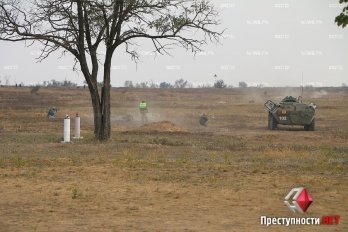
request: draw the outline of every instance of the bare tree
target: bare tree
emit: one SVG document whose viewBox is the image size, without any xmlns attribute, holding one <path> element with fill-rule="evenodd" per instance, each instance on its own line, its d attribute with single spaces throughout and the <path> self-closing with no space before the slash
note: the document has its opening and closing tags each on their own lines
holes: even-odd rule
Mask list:
<svg viewBox="0 0 348 232">
<path fill-rule="evenodd" d="M 219 89 L 223 88 L 226 88 L 227 86 L 224 81 L 225 80 L 220 79 L 218 80 L 216 80 L 214 84 L 215 89 L 216 88 L 221 88 Z"/>
<path fill-rule="evenodd" d="M 34 85 L 36 86 L 32 86 L 30 91 L 32 95 L 33 94 L 38 95 L 38 91 L 40 90 L 41 86 L 39 85 Z"/>
<path fill-rule="evenodd" d="M 242 81 L 240 81 L 238 85 L 239 85 L 240 88 L 247 88 L 248 86 L 248 84 L 246 82 Z"/>
<path fill-rule="evenodd" d="M 169 49 L 180 46 L 193 52 L 200 51 L 202 45 L 209 41 L 218 41 L 222 33 L 214 31 L 212 27 L 218 25 L 218 14 L 212 4 L 206 0 L 195 0 L 191 1 L 183 0 L 28 0 L 24 1 L 16 0 L 0 0 L 0 40 L 11 41 L 28 41 L 42 43 L 42 52 L 38 59 L 43 60 L 48 57 L 51 53 L 59 50 L 64 54 L 69 52 L 75 59 L 74 69 L 78 63 L 87 83 L 90 92 L 94 113 L 95 136 L 100 140 L 107 140 L 110 136 L 111 131 L 110 118 L 110 92 L 111 64 L 113 55 L 116 49 L 122 47 L 135 61 L 139 57 L 136 49 L 138 40 L 143 38 L 152 42 L 155 51 L 161 54 L 168 54 Z M 103 65 L 103 87 L 98 89 L 98 80 L 99 64 Z M 101 48 L 106 52 L 101 56 Z"/>
<path fill-rule="evenodd" d="M 174 87 L 171 83 L 165 82 L 161 82 L 159 86 L 159 88 L 173 88 Z"/>
<path fill-rule="evenodd" d="M 186 88 L 188 85 L 189 84 L 188 81 L 181 78 L 181 79 L 176 80 L 174 86 L 176 88 Z"/>
<path fill-rule="evenodd" d="M 133 88 L 134 86 L 132 81 L 128 80 L 126 80 L 124 84 L 124 87 L 129 88 Z"/>
</svg>

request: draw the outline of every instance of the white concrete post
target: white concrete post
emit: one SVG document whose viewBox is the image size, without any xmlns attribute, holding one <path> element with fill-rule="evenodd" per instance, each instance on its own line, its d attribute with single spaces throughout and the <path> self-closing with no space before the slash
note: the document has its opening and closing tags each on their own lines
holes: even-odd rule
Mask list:
<svg viewBox="0 0 348 232">
<path fill-rule="evenodd" d="M 80 117 L 78 113 L 76 113 L 75 123 L 74 138 L 75 139 L 80 139 Z"/>
<path fill-rule="evenodd" d="M 70 143 L 70 118 L 67 114 L 64 119 L 64 143 Z"/>
</svg>

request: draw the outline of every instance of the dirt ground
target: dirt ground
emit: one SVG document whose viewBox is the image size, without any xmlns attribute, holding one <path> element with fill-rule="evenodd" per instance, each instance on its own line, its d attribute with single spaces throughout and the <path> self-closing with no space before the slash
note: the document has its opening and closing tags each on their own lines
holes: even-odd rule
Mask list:
<svg viewBox="0 0 348 232">
<path fill-rule="evenodd" d="M 296 88 L 196 89 L 134 89 L 116 88 L 112 90 L 112 139 L 101 144 L 93 139 L 93 117 L 88 89 L 63 89 L 41 88 L 37 94 L 31 94 L 29 88 L 0 88 L 0 231 L 214 231 L 348 231 L 348 88 L 309 88 L 305 90 L 304 101 L 317 103 L 316 128 L 314 132 L 303 131 L 301 127 L 281 127 L 274 131 L 267 130 L 267 114 L 263 105 L 268 98 L 277 101 L 288 95 L 299 96 L 300 90 Z M 260 216 L 279 217 L 321 217 L 328 215 L 341 215 L 340 225 L 328 226 L 320 225 L 290 226 L 274 225 L 269 227 L 260 224 Z M 286 195 L 293 187 L 306 187 L 314 199 L 306 214 L 293 214 L 283 202 Z M 81 115 L 82 139 L 68 144 L 61 144 L 63 134 L 63 117 L 67 114 L 73 116 L 77 112 Z M 148 124 L 142 125 L 137 106 L 141 99 L 146 99 L 149 105 Z M 57 119 L 50 120 L 45 117 L 50 106 L 58 107 Z M 200 126 L 198 120 L 201 113 L 209 114 L 209 120 L 206 127 Z M 74 124 L 72 119 L 72 133 Z"/>
</svg>

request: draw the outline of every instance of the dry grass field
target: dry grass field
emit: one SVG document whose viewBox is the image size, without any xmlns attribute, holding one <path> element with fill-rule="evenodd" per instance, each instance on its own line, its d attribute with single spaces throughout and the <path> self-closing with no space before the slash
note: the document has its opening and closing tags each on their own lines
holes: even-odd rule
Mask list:
<svg viewBox="0 0 348 232">
<path fill-rule="evenodd" d="M 306 89 L 303 100 L 317 103 L 316 131 L 308 132 L 298 127 L 282 127 L 274 131 L 267 130 L 267 113 L 262 104 L 268 99 L 278 100 L 287 95 L 299 96 L 300 90 L 295 88 L 235 89 L 172 89 L 168 90 L 152 89 L 112 89 L 112 139 L 104 144 L 93 140 L 93 117 L 88 89 L 56 89 L 40 88 L 38 95 L 30 94 L 30 88 L 0 88 L 0 231 L 205 231 L 348 231 L 348 90 L 343 88 Z M 270 226 L 260 225 L 261 215 L 277 217 L 318 217 L 337 214 L 341 216 L 340 226 Z M 307 187 L 314 200 L 306 214 L 300 215 L 292 213 L 283 203 L 284 197 L 292 188 L 302 186 Z M 72 116 L 77 112 L 81 115 L 82 135 L 85 139 L 62 145 L 63 129 L 63 118 L 66 113 Z M 141 125 L 137 105 L 141 99 L 147 99 L 149 106 L 149 124 Z M 59 107 L 58 116 L 54 121 L 46 118 L 47 109 L 52 106 Z M 210 117 L 206 127 L 199 126 L 198 120 L 200 113 L 207 113 Z M 74 124 L 72 119 L 72 133 Z"/>
</svg>

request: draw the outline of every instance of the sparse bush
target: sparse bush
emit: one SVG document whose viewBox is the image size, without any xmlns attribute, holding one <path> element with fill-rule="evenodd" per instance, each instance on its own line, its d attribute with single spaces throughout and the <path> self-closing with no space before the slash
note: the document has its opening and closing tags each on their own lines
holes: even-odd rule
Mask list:
<svg viewBox="0 0 348 232">
<path fill-rule="evenodd" d="M 82 194 L 79 190 L 79 189 L 75 187 L 75 188 L 72 189 L 72 199 L 76 199 L 80 197 L 81 195 L 82 197 Z"/>
<path fill-rule="evenodd" d="M 158 84 L 154 82 L 150 82 L 149 84 L 149 88 L 159 88 L 159 85 Z"/>
<path fill-rule="evenodd" d="M 38 95 L 38 91 L 40 90 L 41 86 L 39 85 L 35 85 L 37 86 L 32 86 L 30 91 L 32 95 L 33 94 Z"/>
<path fill-rule="evenodd" d="M 4 85 L 5 83 L 5 86 L 9 86 L 10 84 L 10 80 L 11 76 L 7 75 L 4 76 L 5 81 Z"/>
<path fill-rule="evenodd" d="M 226 88 L 227 86 L 221 78 L 220 80 L 218 80 L 214 83 L 214 87 L 217 88 Z"/>
<path fill-rule="evenodd" d="M 197 85 L 197 88 L 212 88 L 213 86 L 212 85 L 208 83 L 203 83 L 205 84 L 201 84 Z"/>
<path fill-rule="evenodd" d="M 151 142 L 155 144 L 161 145 L 172 146 L 181 146 L 185 145 L 185 143 L 181 141 L 175 140 L 171 140 L 165 137 L 158 137 L 158 136 L 151 141 Z"/>
<path fill-rule="evenodd" d="M 247 88 L 248 86 L 246 82 L 242 81 L 240 82 L 239 83 L 239 87 L 242 88 Z"/>
<path fill-rule="evenodd" d="M 75 165 L 81 165 L 81 159 L 79 155 L 73 155 L 75 156 L 71 156 L 70 159 L 72 164 Z"/>
<path fill-rule="evenodd" d="M 4 158 L 2 157 L 0 157 L 0 168 L 4 168 L 5 166 Z"/>
<path fill-rule="evenodd" d="M 161 82 L 159 86 L 161 88 L 173 88 L 173 85 L 167 82 Z"/>
<path fill-rule="evenodd" d="M 76 87 L 77 85 L 76 83 L 66 80 L 62 81 L 58 81 L 54 79 L 50 80 L 52 81 L 45 81 L 43 82 L 43 86 L 52 87 Z"/>
<path fill-rule="evenodd" d="M 126 87 L 127 87 L 126 85 L 129 85 L 136 88 L 159 88 L 159 86 L 157 83 L 150 81 L 152 82 L 143 82 L 132 84 L 134 83 L 130 83 L 126 81 L 128 83 L 125 83 L 125 88 Z"/>
<path fill-rule="evenodd" d="M 11 160 L 12 164 L 16 167 L 19 168 L 25 166 L 26 161 L 21 157 L 23 156 L 17 155 L 16 155 L 12 157 Z"/>
<path fill-rule="evenodd" d="M 62 86 L 63 87 L 76 87 L 77 85 L 77 84 L 70 81 L 64 80 Z"/>
<path fill-rule="evenodd" d="M 188 81 L 181 78 L 181 79 L 176 80 L 174 86 L 176 88 L 184 88 L 188 87 L 189 84 Z"/>
<path fill-rule="evenodd" d="M 149 83 L 147 82 L 142 82 L 140 83 L 136 83 L 135 86 L 137 88 L 149 88 Z"/>
<path fill-rule="evenodd" d="M 169 145 L 170 143 L 168 139 L 164 137 L 156 137 L 153 141 L 153 143 L 163 145 Z"/>
<path fill-rule="evenodd" d="M 134 86 L 132 81 L 128 80 L 126 80 L 124 84 L 124 87 L 129 88 L 133 88 Z"/>
</svg>

